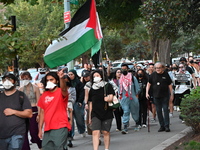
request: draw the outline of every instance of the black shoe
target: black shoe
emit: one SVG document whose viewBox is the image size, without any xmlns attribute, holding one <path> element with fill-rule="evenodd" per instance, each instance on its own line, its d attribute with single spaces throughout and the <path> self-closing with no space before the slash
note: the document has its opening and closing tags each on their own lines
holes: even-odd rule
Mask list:
<svg viewBox="0 0 200 150">
<path fill-rule="evenodd" d="M 165 131 L 165 127 L 159 127 L 161 128 L 157 131 L 160 132 Z"/>
<path fill-rule="evenodd" d="M 68 142 L 68 146 L 71 147 L 73 147 L 73 145 L 70 139 Z"/>
<path fill-rule="evenodd" d="M 165 127 L 165 131 L 167 132 L 171 132 L 170 131 L 169 127 Z"/>
</svg>

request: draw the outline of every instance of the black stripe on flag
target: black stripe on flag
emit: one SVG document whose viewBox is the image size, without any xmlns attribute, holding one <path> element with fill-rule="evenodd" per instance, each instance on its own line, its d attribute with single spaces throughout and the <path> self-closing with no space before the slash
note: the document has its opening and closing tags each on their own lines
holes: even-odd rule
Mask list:
<svg viewBox="0 0 200 150">
<path fill-rule="evenodd" d="M 89 18 L 90 16 L 90 9 L 92 0 L 87 0 L 77 11 L 73 17 L 70 23 L 69 28 L 66 29 L 62 31 L 59 35 L 62 36 L 75 26 L 83 22 Z"/>
</svg>

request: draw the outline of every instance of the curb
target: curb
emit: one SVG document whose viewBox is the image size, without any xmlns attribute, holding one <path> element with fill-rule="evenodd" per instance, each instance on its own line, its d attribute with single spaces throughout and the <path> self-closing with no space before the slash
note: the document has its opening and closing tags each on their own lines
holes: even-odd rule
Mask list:
<svg viewBox="0 0 200 150">
<path fill-rule="evenodd" d="M 177 141 L 185 136 L 189 133 L 193 131 L 192 130 L 191 127 L 189 127 L 185 129 L 179 133 L 170 138 L 166 140 L 160 144 L 151 149 L 152 150 L 163 150 Z"/>
</svg>

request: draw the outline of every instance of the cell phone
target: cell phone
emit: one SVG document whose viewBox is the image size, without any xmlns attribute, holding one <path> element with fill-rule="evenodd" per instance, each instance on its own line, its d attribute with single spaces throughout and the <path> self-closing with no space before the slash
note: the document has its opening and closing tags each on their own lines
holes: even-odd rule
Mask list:
<svg viewBox="0 0 200 150">
<path fill-rule="evenodd" d="M 67 78 L 68 77 L 67 72 L 68 74 L 68 70 L 67 66 L 59 66 L 58 69 L 58 71 L 61 71 L 63 68 L 64 78 Z"/>
</svg>

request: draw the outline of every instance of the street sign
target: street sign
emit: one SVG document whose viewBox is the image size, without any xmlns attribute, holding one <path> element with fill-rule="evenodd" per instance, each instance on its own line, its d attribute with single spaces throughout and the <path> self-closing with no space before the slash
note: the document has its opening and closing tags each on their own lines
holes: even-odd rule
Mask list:
<svg viewBox="0 0 200 150">
<path fill-rule="evenodd" d="M 78 0 L 70 0 L 70 3 L 77 5 L 78 5 Z"/>
<path fill-rule="evenodd" d="M 64 23 L 68 23 L 72 21 L 71 20 L 70 11 L 66 11 L 68 12 L 64 12 Z"/>
</svg>

